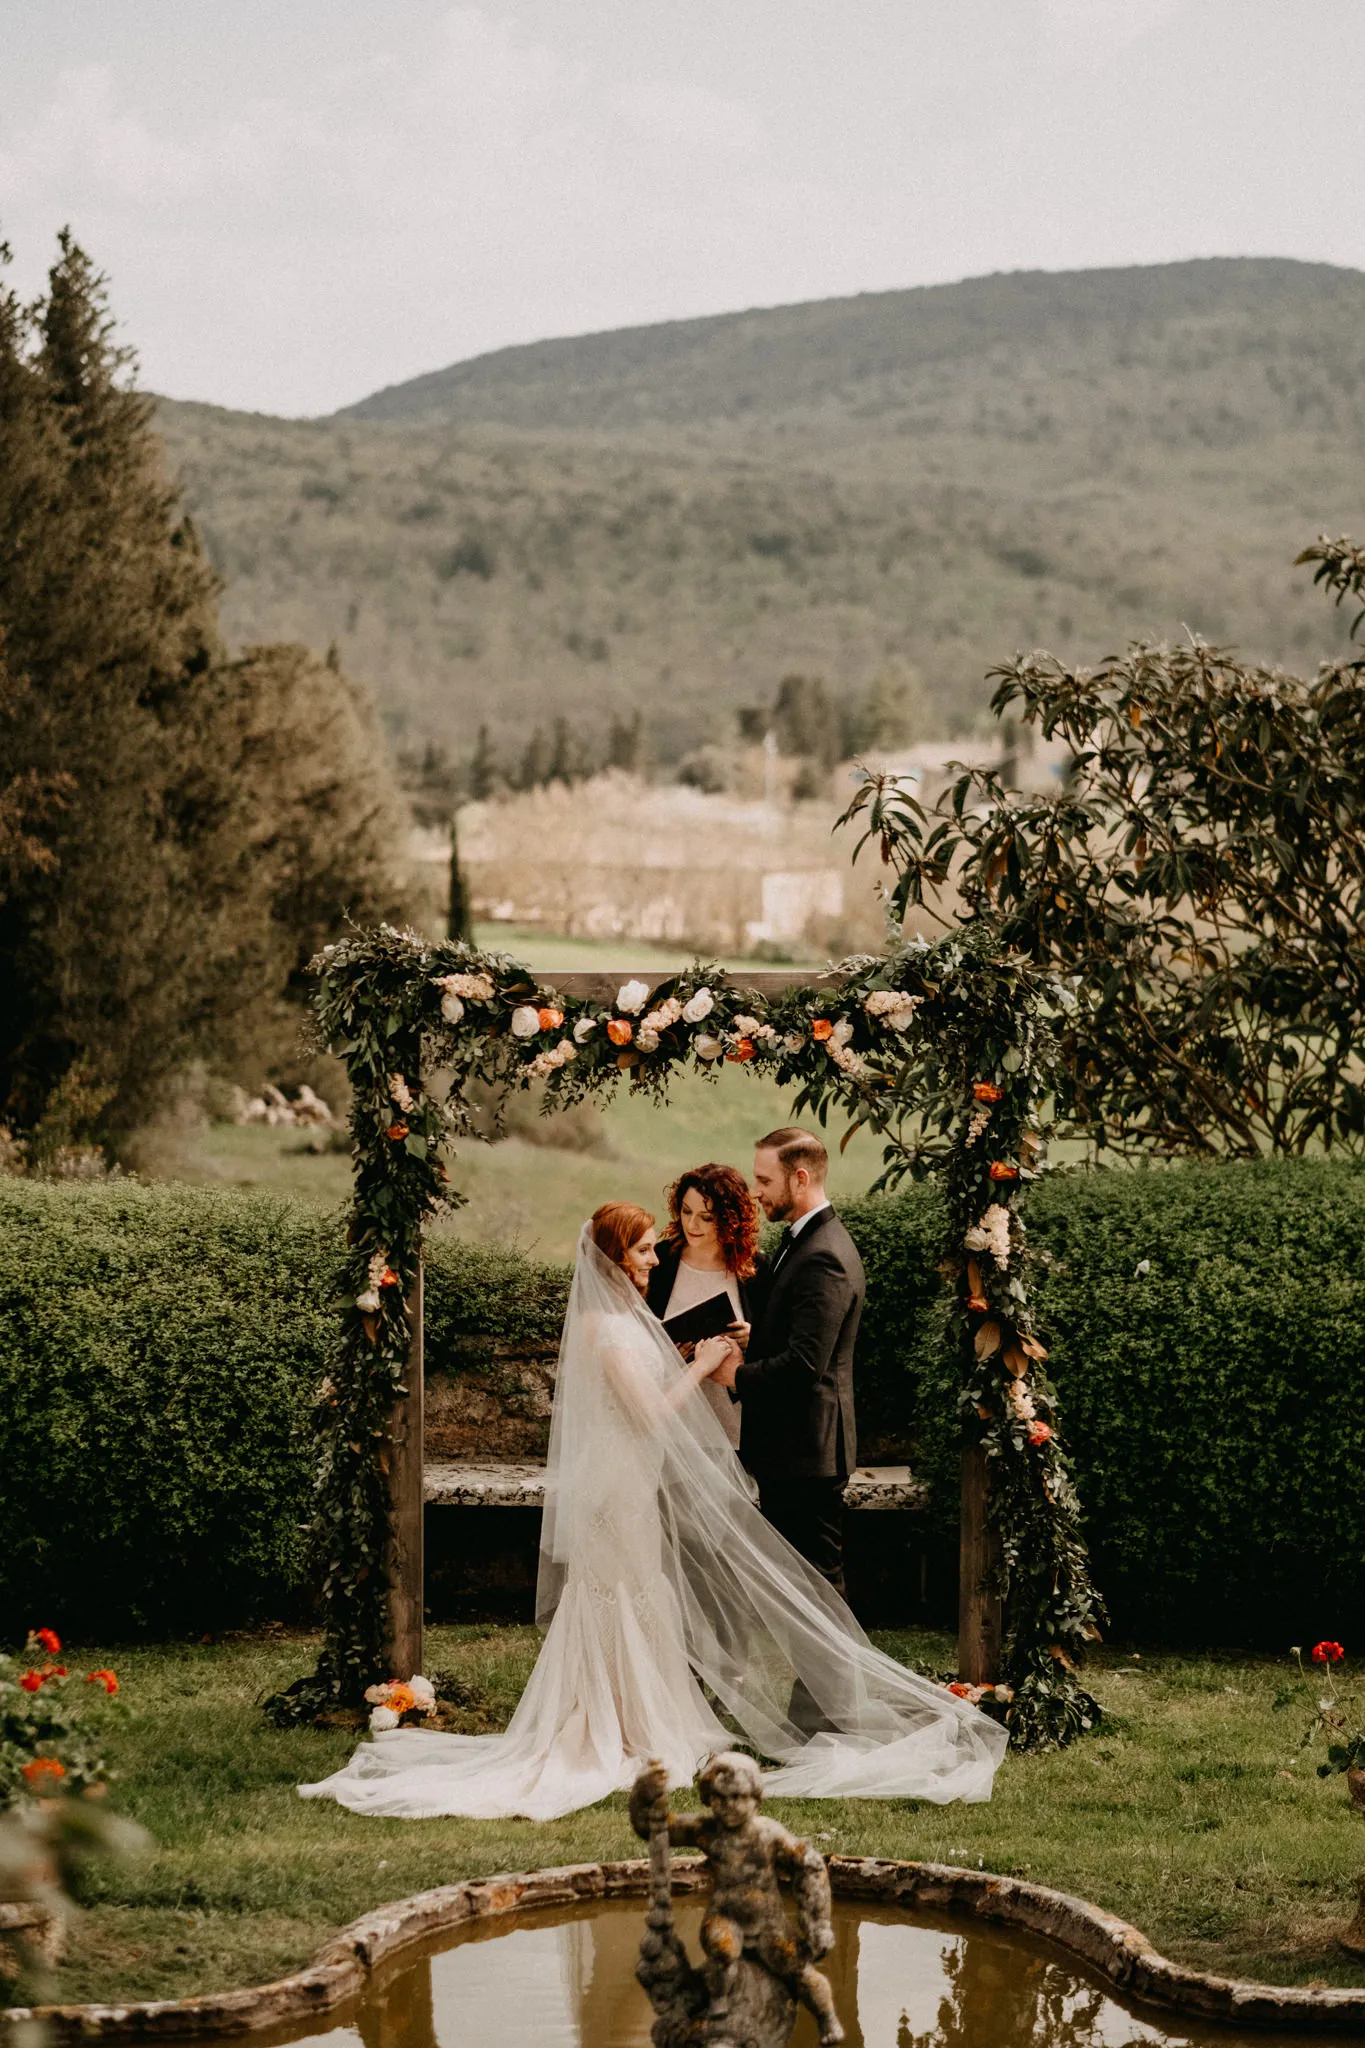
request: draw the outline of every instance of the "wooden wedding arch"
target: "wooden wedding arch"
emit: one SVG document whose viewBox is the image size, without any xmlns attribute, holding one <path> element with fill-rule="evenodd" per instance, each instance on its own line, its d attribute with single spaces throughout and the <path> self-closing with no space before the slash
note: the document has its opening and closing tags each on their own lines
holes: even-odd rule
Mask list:
<svg viewBox="0 0 1365 2048">
<path fill-rule="evenodd" d="M 318 1040 L 345 1060 L 352 1091 L 353 1198 L 339 1287 L 340 1345 L 317 1399 L 320 1448 L 316 1532 L 325 1636 L 317 1670 L 268 1704 L 276 1719 L 301 1719 L 360 1700 L 369 1683 L 422 1670 L 424 1496 L 422 1234 L 427 1218 L 453 1200 L 446 1161 L 451 1141 L 473 1136 L 467 1090 L 474 1080 L 508 1088 L 543 1083 L 548 1103 L 561 1107 L 629 1085 L 662 1101 L 677 1070 L 733 1062 L 773 1076 L 823 1123 L 833 1111 L 882 1137 L 885 1187 L 911 1175 L 937 1179 L 947 1212 L 944 1269 L 954 1284 L 950 1334 L 960 1358 L 963 1447 L 959 1672 L 967 1683 L 995 1687 L 1017 1747 L 1068 1741 L 1097 1715 L 1076 1670 L 1104 1615 L 1092 1582 L 1043 1347 L 1032 1325 L 1020 1195 L 1039 1172 L 1058 1070 L 1053 1020 L 1076 1000 L 1068 987 L 1004 950 L 984 919 L 934 941 L 903 944 L 801 982 L 781 973 L 728 974 L 702 962 L 672 976 L 571 974 L 539 978 L 510 958 L 384 926 L 328 948 L 316 963 Z"/>
</svg>

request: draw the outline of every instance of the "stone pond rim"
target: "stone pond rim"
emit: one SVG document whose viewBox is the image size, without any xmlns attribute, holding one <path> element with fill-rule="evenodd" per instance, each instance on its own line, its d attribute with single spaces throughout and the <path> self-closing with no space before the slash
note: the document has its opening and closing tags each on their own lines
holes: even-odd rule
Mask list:
<svg viewBox="0 0 1365 2048">
<path fill-rule="evenodd" d="M 377 1967 L 417 1944 L 476 1922 L 545 1907 L 648 1894 L 648 1860 L 641 1858 L 492 1876 L 427 1891 L 371 1911 L 323 1945 L 304 1970 L 269 1985 L 177 2001 L 0 2009 L 0 2041 L 14 2034 L 17 2023 L 41 2018 L 51 2044 L 219 2039 L 305 2024 L 362 1995 Z M 1117 1988 L 1129 2002 L 1176 2016 L 1322 2036 L 1365 2036 L 1365 1988 L 1335 1990 L 1263 1985 L 1209 1975 L 1162 1957 L 1139 1930 L 1085 1901 L 1010 1877 L 942 1865 L 866 1857 L 827 1858 L 836 1897 L 939 1911 L 1040 1936 Z M 674 1893 L 703 1890 L 700 1861 L 674 1859 Z"/>
</svg>

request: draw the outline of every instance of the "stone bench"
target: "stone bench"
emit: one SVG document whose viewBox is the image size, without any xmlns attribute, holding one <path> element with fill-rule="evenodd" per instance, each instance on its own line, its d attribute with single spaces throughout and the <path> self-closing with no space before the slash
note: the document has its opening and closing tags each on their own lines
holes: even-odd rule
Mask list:
<svg viewBox="0 0 1365 2048">
<path fill-rule="evenodd" d="M 541 1463 L 482 1460 L 428 1461 L 425 1468 L 425 1498 L 429 1507 L 493 1507 L 538 1508 L 543 1507 L 545 1466 Z M 921 1511 L 927 1506 L 927 1487 L 912 1476 L 909 1466 L 860 1466 L 851 1476 L 843 1498 L 850 1510 Z"/>
</svg>

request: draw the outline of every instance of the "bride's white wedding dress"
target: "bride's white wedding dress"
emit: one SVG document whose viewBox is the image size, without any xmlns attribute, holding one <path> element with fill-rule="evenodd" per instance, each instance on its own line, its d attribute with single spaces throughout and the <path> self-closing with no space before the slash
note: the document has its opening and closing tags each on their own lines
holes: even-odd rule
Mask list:
<svg viewBox="0 0 1365 2048">
<path fill-rule="evenodd" d="M 683 1372 L 676 1350 L 619 1268 L 600 1254 L 584 1227 L 562 1340 L 548 1463 L 537 1605 L 548 1630 L 533 1672 L 505 1733 L 474 1737 L 401 1729 L 376 1734 L 337 1774 L 299 1790 L 375 1815 L 554 1818 L 628 1787 L 645 1758 L 661 1757 L 676 1782 L 688 1782 L 706 1754 L 741 1740 L 776 1765 L 765 1776 L 770 1791 L 795 1796 L 896 1796 L 936 1801 L 986 1799 L 1006 1743 L 1005 1731 L 978 1710 L 875 1649 L 841 1599 L 761 1516 L 745 1474 L 709 1403 Z M 807 1724 L 813 1708 L 828 1729 L 808 1739 L 791 1719 L 794 1686 Z"/>
</svg>

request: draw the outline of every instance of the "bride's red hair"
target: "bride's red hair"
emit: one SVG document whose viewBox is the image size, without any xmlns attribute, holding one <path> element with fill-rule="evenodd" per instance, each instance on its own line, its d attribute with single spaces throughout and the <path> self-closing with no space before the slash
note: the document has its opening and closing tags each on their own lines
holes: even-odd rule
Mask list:
<svg viewBox="0 0 1365 2048">
<path fill-rule="evenodd" d="M 591 1229 L 594 1243 L 603 1254 L 619 1266 L 624 1264 L 625 1255 L 655 1223 L 655 1217 L 637 1205 L 623 1201 L 611 1201 L 598 1208 L 591 1217 Z"/>
</svg>

